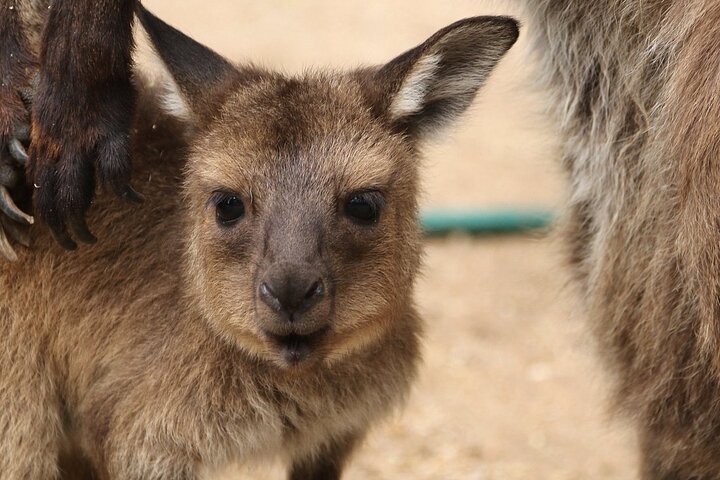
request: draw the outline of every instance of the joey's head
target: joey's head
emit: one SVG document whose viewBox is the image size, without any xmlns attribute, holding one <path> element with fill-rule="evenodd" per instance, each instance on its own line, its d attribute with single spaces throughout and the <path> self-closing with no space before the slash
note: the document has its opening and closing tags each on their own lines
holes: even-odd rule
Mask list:
<svg viewBox="0 0 720 480">
<path fill-rule="evenodd" d="M 143 10 L 141 20 L 175 84 L 166 102 L 193 125 L 193 136 L 186 174 L 186 210 L 188 218 L 188 268 L 193 292 L 216 331 L 245 350 L 284 367 L 319 360 L 330 361 L 372 344 L 393 326 L 401 327 L 411 305 L 412 286 L 419 265 L 420 241 L 417 217 L 419 146 L 423 139 L 451 123 L 468 107 L 497 62 L 518 38 L 517 22 L 506 17 L 475 17 L 455 23 L 385 65 L 342 73 L 321 72 L 289 77 L 250 67 L 237 67 Z"/>
</svg>

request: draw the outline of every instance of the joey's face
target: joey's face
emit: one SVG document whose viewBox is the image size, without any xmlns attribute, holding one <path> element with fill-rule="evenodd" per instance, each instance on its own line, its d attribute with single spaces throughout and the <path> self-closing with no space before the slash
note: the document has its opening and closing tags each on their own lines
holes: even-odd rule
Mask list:
<svg viewBox="0 0 720 480">
<path fill-rule="evenodd" d="M 138 16 L 171 77 L 166 104 L 196 128 L 185 179 L 188 204 L 188 274 L 207 319 L 222 335 L 245 350 L 283 366 L 313 363 L 308 360 L 333 360 L 372 343 L 407 312 L 413 281 L 419 262 L 419 238 L 416 218 L 417 168 L 416 148 L 424 137 L 450 124 L 467 108 L 497 62 L 518 38 L 518 23 L 508 17 L 477 17 L 464 19 L 442 29 L 421 44 L 381 66 L 362 69 L 346 74 L 320 74 L 291 79 L 250 67 L 237 67 L 139 7 Z"/>
<path fill-rule="evenodd" d="M 195 222 L 193 239 L 197 265 L 203 274 L 204 301 L 209 318 L 221 332 L 251 352 L 286 366 L 312 359 L 332 359 L 367 344 L 378 337 L 407 304 L 418 261 L 419 242 L 416 221 L 416 161 L 406 140 L 384 127 L 363 102 L 359 86 L 349 79 L 311 77 L 300 80 L 269 79 L 247 87 L 226 102 L 219 122 L 195 146 L 188 183 Z"/>
</svg>

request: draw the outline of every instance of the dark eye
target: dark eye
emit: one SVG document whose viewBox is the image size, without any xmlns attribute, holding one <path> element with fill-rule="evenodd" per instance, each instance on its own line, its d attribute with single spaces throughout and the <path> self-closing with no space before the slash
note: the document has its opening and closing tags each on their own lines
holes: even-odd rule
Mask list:
<svg viewBox="0 0 720 480">
<path fill-rule="evenodd" d="M 233 223 L 242 217 L 245 213 L 245 208 L 241 199 L 236 196 L 222 196 L 216 204 L 216 217 L 218 222 L 222 224 L 229 224 Z"/>
<path fill-rule="evenodd" d="M 377 222 L 379 217 L 380 209 L 383 203 L 383 198 L 379 191 L 367 191 L 365 192 L 357 192 L 352 194 L 348 197 L 344 207 L 345 214 L 350 218 L 358 223 L 365 224 L 372 224 Z"/>
</svg>

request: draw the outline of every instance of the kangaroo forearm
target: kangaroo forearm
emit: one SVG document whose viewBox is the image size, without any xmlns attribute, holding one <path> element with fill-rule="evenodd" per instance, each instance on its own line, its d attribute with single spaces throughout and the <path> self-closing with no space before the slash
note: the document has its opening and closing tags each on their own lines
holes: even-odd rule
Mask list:
<svg viewBox="0 0 720 480">
<path fill-rule="evenodd" d="M 116 78 L 129 78 L 131 67 L 133 38 L 132 29 L 136 0 L 75 0 L 71 2 L 53 2 L 43 35 L 40 59 L 45 75 L 53 79 L 72 79 L 84 85 L 90 85 Z"/>
<path fill-rule="evenodd" d="M 41 43 L 39 84 L 33 108 L 33 127 L 30 158 L 29 175 L 36 186 L 35 205 L 39 216 L 49 225 L 59 242 L 67 248 L 75 248 L 75 243 L 67 231 L 67 227 L 82 241 L 93 243 L 94 239 L 85 224 L 84 218 L 94 195 L 96 180 L 126 198 L 136 198 L 137 194 L 129 187 L 131 168 L 129 149 L 129 129 L 137 96 L 131 80 L 133 39 L 132 30 L 136 0 L 76 0 L 52 3 Z"/>
</svg>

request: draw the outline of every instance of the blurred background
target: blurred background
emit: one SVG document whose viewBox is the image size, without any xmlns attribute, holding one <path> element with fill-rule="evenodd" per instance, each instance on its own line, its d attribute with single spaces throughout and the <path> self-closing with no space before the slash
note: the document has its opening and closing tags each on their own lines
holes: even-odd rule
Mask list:
<svg viewBox="0 0 720 480">
<path fill-rule="evenodd" d="M 635 440 L 630 430 L 607 413 L 607 385 L 583 321 L 582 314 L 564 268 L 560 245 L 551 230 L 519 235 L 474 237 L 458 234 L 427 240 L 424 274 L 417 287 L 417 298 L 426 320 L 425 360 L 420 379 L 404 412 L 374 430 L 345 473 L 346 479 L 416 479 L 480 480 L 491 479 L 628 479 L 636 477 Z M 350 67 L 383 62 L 419 43 L 444 26 L 464 17 L 490 13 L 517 16 L 525 25 L 519 42 L 502 62 L 470 111 L 450 135 L 425 150 L 423 207 L 538 207 L 558 210 L 562 202 L 563 183 L 553 126 L 543 111 L 543 93 L 534 85 L 535 71 L 527 36 L 528 22 L 516 1 L 474 0 L 432 1 L 410 0 L 264 0 L 144 0 L 144 4 L 169 23 L 235 61 L 248 60 L 293 73 L 310 66 Z M 285 475 L 280 467 L 237 466 L 215 478 L 282 479 Z"/>
</svg>

